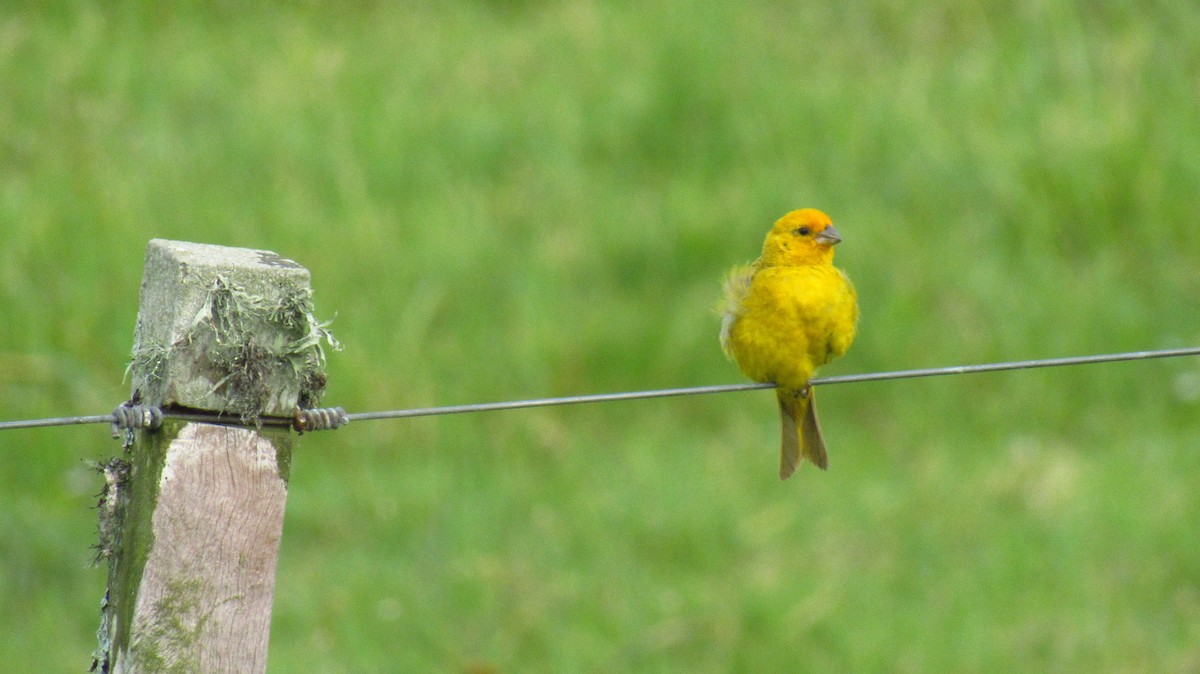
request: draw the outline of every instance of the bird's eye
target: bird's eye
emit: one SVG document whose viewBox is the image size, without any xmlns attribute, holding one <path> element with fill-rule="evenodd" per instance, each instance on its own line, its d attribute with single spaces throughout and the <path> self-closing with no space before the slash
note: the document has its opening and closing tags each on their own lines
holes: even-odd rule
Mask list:
<svg viewBox="0 0 1200 674">
<path fill-rule="evenodd" d="M 807 226 L 803 226 L 793 230 L 793 234 L 801 236 L 808 236 L 812 230 Z"/>
</svg>

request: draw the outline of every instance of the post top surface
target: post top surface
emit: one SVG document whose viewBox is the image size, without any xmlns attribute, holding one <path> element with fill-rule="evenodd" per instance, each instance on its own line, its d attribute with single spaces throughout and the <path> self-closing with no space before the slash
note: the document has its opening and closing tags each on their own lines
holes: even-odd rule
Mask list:
<svg viewBox="0 0 1200 674">
<path fill-rule="evenodd" d="M 194 266 L 247 267 L 270 267 L 300 270 L 305 268 L 292 260 L 283 257 L 271 251 L 162 239 L 151 239 L 148 245 L 149 251 L 158 251 L 172 259 Z"/>
</svg>

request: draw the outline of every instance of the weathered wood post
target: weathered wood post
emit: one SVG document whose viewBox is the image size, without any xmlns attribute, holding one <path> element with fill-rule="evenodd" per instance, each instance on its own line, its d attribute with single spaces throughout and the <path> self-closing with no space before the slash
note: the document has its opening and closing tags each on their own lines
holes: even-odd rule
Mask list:
<svg viewBox="0 0 1200 674">
<path fill-rule="evenodd" d="M 101 504 L 101 554 L 109 560 L 108 585 L 95 670 L 117 672 L 265 672 L 276 566 L 283 521 L 292 446 L 289 430 L 268 422 L 292 415 L 296 406 L 313 407 L 325 386 L 320 342 L 330 337 L 312 315 L 308 270 L 271 252 L 153 239 L 148 246 L 131 367 L 133 402 L 169 410 L 223 415 L 209 424 L 166 419 L 159 430 L 139 430 L 128 455 L 105 466 L 107 485 Z"/>
</svg>

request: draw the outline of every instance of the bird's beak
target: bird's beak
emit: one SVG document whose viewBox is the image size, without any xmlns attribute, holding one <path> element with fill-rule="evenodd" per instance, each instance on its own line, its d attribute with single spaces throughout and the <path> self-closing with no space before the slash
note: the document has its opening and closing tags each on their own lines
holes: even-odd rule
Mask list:
<svg viewBox="0 0 1200 674">
<path fill-rule="evenodd" d="M 840 234 L 833 225 L 829 225 L 814 237 L 818 242 L 832 246 L 842 241 Z"/>
</svg>

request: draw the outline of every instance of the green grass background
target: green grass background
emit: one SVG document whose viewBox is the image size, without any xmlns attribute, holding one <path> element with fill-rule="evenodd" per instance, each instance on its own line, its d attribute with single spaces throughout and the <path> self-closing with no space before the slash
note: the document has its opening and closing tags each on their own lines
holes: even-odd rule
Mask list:
<svg viewBox="0 0 1200 674">
<path fill-rule="evenodd" d="M 443 3 L 5 3 L 0 26 L 0 418 L 103 413 L 123 400 L 145 241 L 156 236 L 273 250 L 311 269 L 318 307 L 346 348 L 330 356 L 328 402 L 358 411 L 741 381 L 719 351 L 713 307 L 725 269 L 754 257 L 769 223 L 791 207 L 820 206 L 846 237 L 837 258 L 859 286 L 863 315 L 858 342 L 832 374 L 1200 344 L 1200 10 L 1194 2 L 931 2 L 880 0 L 866 3 L 486 1 Z M 829 387 L 820 392 L 832 467 L 778 482 L 774 399 L 761 392 L 371 423 L 302 438 L 294 462 L 270 646 L 271 672 L 779 672 L 1191 672 L 1200 670 L 1200 363 L 1176 360 Z M 0 658 L 13 671 L 84 671 L 90 661 L 105 573 L 88 566 L 100 480 L 86 464 L 119 451 L 101 426 L 2 432 L 0 451 Z"/>
</svg>

